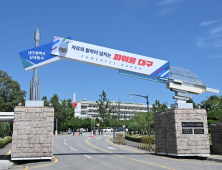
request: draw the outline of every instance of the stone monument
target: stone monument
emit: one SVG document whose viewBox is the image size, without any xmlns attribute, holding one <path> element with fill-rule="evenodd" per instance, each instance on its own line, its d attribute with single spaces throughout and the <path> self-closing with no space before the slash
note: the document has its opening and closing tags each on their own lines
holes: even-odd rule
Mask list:
<svg viewBox="0 0 222 170">
<path fill-rule="evenodd" d="M 174 108 L 176 109 L 167 110 L 160 112 L 154 113 L 155 127 L 156 151 L 157 154 L 177 156 L 210 156 L 209 138 L 208 134 L 207 115 L 205 109 L 182 109 Z"/>
</svg>

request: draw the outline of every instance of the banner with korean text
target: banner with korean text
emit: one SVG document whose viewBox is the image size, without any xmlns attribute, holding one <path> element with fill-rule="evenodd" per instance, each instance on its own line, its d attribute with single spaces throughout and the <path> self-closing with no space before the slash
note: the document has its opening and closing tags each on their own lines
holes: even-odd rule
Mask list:
<svg viewBox="0 0 222 170">
<path fill-rule="evenodd" d="M 138 73 L 148 75 L 155 76 L 161 78 L 169 78 L 169 67 L 170 63 L 167 61 L 161 60 L 154 58 L 149 57 L 121 51 L 104 47 L 98 46 L 77 41 L 67 39 L 55 36 L 51 54 L 57 56 L 63 57 L 66 59 L 88 63 L 101 66 L 119 70 L 124 70 Z M 68 51 L 64 52 L 60 51 L 59 47 L 61 43 L 66 43 L 68 46 Z"/>
</svg>

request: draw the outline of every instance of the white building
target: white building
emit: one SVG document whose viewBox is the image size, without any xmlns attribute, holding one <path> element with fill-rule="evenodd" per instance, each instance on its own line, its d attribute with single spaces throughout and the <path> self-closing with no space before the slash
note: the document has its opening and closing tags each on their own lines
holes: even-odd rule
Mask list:
<svg viewBox="0 0 222 170">
<path fill-rule="evenodd" d="M 134 117 L 135 113 L 140 112 L 147 112 L 147 105 L 146 105 L 139 103 L 131 103 L 121 102 L 120 107 L 121 105 L 120 113 L 120 120 L 128 120 Z M 85 118 L 89 118 L 93 117 L 98 118 L 100 119 L 98 111 L 98 107 L 99 108 L 97 103 L 93 101 L 88 101 L 85 99 L 82 101 L 78 101 L 75 103 L 81 103 L 81 112 L 79 113 L 75 113 L 75 117 Z M 110 104 L 110 105 L 112 108 L 112 109 L 111 115 L 113 115 L 113 110 L 116 110 L 114 109 L 113 108 L 116 107 L 117 109 L 118 102 L 111 101 Z M 117 115 L 115 112 L 114 115 Z M 151 108 L 151 106 L 148 107 Z"/>
</svg>

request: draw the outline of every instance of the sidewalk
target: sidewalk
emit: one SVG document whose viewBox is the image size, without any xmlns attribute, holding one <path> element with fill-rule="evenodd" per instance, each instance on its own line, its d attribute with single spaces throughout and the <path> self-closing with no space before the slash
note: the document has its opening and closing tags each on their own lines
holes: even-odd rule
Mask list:
<svg viewBox="0 0 222 170">
<path fill-rule="evenodd" d="M 139 142 L 136 142 L 125 139 L 125 144 L 129 146 L 137 147 L 138 149 L 139 145 Z"/>
</svg>

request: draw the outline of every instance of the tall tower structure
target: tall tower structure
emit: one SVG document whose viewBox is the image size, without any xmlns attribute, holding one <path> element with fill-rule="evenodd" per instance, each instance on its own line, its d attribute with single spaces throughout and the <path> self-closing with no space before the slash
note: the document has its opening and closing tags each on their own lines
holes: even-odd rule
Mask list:
<svg viewBox="0 0 222 170">
<path fill-rule="evenodd" d="M 29 97 L 30 101 L 39 101 L 40 95 L 40 85 L 38 77 L 38 67 L 36 67 L 35 69 L 34 67 L 33 77 L 31 81 L 30 82 L 30 95 Z M 35 33 L 34 34 L 35 47 L 38 47 L 39 46 L 40 38 L 40 33 L 38 29 L 38 26 L 37 29 Z"/>
</svg>

